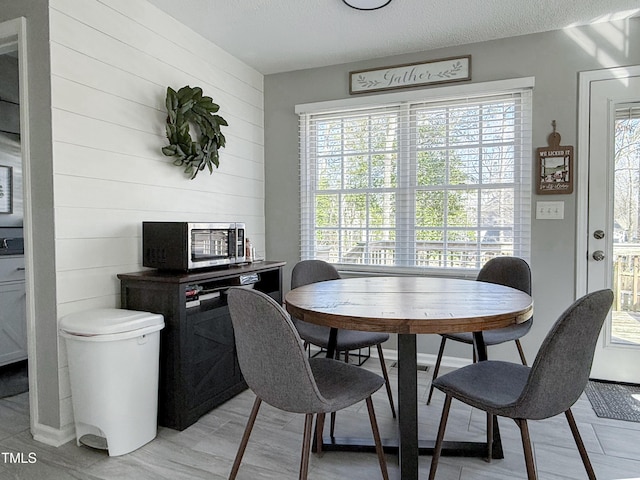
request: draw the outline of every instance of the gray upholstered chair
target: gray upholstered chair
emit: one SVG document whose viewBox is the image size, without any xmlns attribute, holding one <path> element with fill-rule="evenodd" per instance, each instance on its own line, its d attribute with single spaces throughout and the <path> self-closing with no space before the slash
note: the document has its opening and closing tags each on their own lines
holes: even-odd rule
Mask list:
<svg viewBox="0 0 640 480">
<path fill-rule="evenodd" d="M 376 346 L 392 414 L 395 419 L 396 415 L 393 397 L 381 344 L 389 339 L 389 334 L 385 333 L 348 330 L 340 329 L 337 333 L 336 356 L 343 352 L 348 363 L 348 355 L 350 351 Z M 293 268 L 291 280 L 291 289 L 317 282 L 340 279 L 338 271 L 330 264 L 321 260 L 304 260 L 297 263 Z M 324 326 L 316 325 L 297 319 L 292 319 L 305 345 L 310 344 L 326 349 L 328 345 L 330 328 Z M 331 428 L 331 434 L 333 435 L 335 416 L 332 415 Z"/>
<path fill-rule="evenodd" d="M 589 478 L 595 480 L 595 475 L 570 408 L 578 400 L 588 381 L 598 335 L 613 301 L 613 291 L 606 289 L 588 294 L 574 302 L 558 319 L 544 339 L 532 367 L 500 361 L 483 361 L 461 368 L 437 378 L 434 382 L 436 388 L 444 392 L 446 397 L 432 461 L 429 479 L 434 480 L 443 440 L 451 402 L 454 397 L 471 406 L 486 411 L 489 416 L 487 435 L 489 461 L 491 458 L 491 451 L 493 416 L 513 418 L 520 428 L 526 464 L 528 480 L 536 480 L 536 474 L 527 421 L 545 419 L 564 412 Z"/>
<path fill-rule="evenodd" d="M 499 256 L 493 258 L 486 263 L 480 271 L 476 280 L 480 281 L 508 286 L 523 291 L 531 296 L 531 273 L 530 268 L 526 261 L 520 258 L 507 256 Z M 530 331 L 533 321 L 533 317 L 525 322 L 504 328 L 484 331 L 483 336 L 486 346 L 501 344 L 511 341 L 515 341 L 522 364 L 527 365 L 525 356 L 519 339 Z M 464 333 L 444 334 L 442 336 L 438 354 L 434 368 L 433 379 L 437 379 L 446 341 L 451 340 L 473 345 L 473 334 L 469 332 Z M 430 387 L 427 404 L 430 404 L 434 389 L 433 382 Z"/>
<path fill-rule="evenodd" d="M 257 395 L 230 474 L 230 480 L 235 479 L 259 409 L 262 401 L 284 411 L 305 414 L 305 419 L 300 470 L 300 479 L 307 479 L 313 417 L 317 413 L 317 432 L 321 432 L 325 413 L 343 409 L 364 400 L 367 406 L 382 475 L 384 479 L 389 479 L 377 425 L 371 395 L 382 387 L 384 379 L 373 372 L 332 359 L 320 358 L 308 359 L 300 338 L 288 315 L 277 302 L 264 293 L 239 287 L 228 290 L 228 302 L 234 331 L 237 354 L 241 371 L 249 388 Z"/>
</svg>

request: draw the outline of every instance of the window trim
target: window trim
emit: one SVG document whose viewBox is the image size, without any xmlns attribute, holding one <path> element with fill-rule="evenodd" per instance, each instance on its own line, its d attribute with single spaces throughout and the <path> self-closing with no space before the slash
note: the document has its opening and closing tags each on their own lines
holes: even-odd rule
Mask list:
<svg viewBox="0 0 640 480">
<path fill-rule="evenodd" d="M 299 104 L 295 106 L 295 114 L 306 114 L 328 113 L 335 110 L 339 110 L 371 107 L 375 105 L 413 101 L 431 101 L 440 100 L 444 101 L 465 96 L 471 97 L 475 95 L 482 96 L 513 90 L 521 90 L 535 87 L 535 77 L 521 77 L 523 78 L 501 80 L 433 88 L 373 95 L 311 103 Z"/>
<path fill-rule="evenodd" d="M 482 97 L 494 94 L 504 94 L 513 91 L 533 90 L 535 83 L 535 77 L 524 77 L 519 78 L 441 87 L 371 95 L 368 96 L 301 104 L 295 106 L 295 114 L 300 115 L 311 115 L 328 113 L 351 109 L 371 108 L 393 103 L 418 102 L 429 102 L 455 100 L 464 97 Z M 478 269 L 460 269 L 456 268 L 438 269 L 426 269 L 413 266 L 393 266 L 350 264 L 335 264 L 342 273 L 365 274 L 415 275 L 428 271 L 429 275 L 466 278 L 475 278 Z M 533 194 L 531 186 L 533 162 L 531 162 L 529 172 L 523 172 L 521 168 L 517 168 L 518 178 L 529 179 L 529 184 L 523 187 L 524 193 L 528 193 L 530 201 L 528 216 L 528 222 L 521 226 L 528 227 L 530 239 L 531 233 L 531 204 L 533 200 Z M 299 135 L 301 152 L 306 151 L 308 146 L 306 137 Z M 309 172 L 302 172 L 302 167 L 311 168 L 309 161 L 303 165 L 299 162 L 301 178 L 309 178 Z M 311 190 L 303 188 L 301 183 L 300 188 L 300 202 L 303 194 L 311 195 Z M 303 230 L 302 217 L 298 223 L 299 227 Z M 528 113 L 532 116 L 532 104 Z M 532 140 L 529 135 L 529 148 Z M 521 147 L 528 146 L 526 141 Z M 532 119 L 528 118 L 529 125 Z"/>
</svg>

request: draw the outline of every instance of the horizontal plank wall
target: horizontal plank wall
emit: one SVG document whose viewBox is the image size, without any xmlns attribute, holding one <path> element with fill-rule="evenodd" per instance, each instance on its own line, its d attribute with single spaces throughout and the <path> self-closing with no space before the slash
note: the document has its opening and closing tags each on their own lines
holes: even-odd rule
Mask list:
<svg viewBox="0 0 640 480">
<path fill-rule="evenodd" d="M 245 221 L 249 235 L 259 251 L 264 252 L 264 159 L 263 136 L 263 76 L 143 0 L 50 0 L 54 193 L 58 317 L 88 308 L 119 306 L 119 284 L 116 273 L 135 271 L 141 269 L 141 221 L 148 220 L 211 221 Z M 227 139 L 227 147 L 221 150 L 220 168 L 211 175 L 206 170 L 191 181 L 160 152 L 166 141 L 164 132 L 166 115 L 164 103 L 167 85 L 177 89 L 185 85 L 199 86 L 221 106 L 220 114 L 230 123 L 223 131 Z M 66 350 L 61 343 L 59 356 L 62 411 L 67 413 L 61 425 L 72 423 L 66 366 Z"/>
</svg>

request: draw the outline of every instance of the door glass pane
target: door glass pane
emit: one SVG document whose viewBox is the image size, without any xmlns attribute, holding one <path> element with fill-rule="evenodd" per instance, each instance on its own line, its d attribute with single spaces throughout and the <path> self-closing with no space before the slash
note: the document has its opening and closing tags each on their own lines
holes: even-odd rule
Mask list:
<svg viewBox="0 0 640 480">
<path fill-rule="evenodd" d="M 613 243 L 613 282 L 615 297 L 612 318 L 611 339 L 612 343 L 640 346 L 640 105 L 636 104 L 617 109 L 615 125 L 614 208 Z"/>
</svg>

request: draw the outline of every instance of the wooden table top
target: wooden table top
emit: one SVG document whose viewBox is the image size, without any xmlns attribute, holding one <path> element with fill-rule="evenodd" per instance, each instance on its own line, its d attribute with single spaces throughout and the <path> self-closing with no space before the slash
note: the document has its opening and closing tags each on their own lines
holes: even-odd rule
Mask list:
<svg viewBox="0 0 640 480">
<path fill-rule="evenodd" d="M 403 334 L 452 333 L 479 331 L 504 327 L 525 321 L 533 316 L 533 299 L 524 292 L 505 286 L 472 280 L 425 277 L 365 277 L 335 280 L 311 284 L 291 290 L 285 297 L 287 311 L 294 317 L 312 323 L 338 328 Z"/>
</svg>

